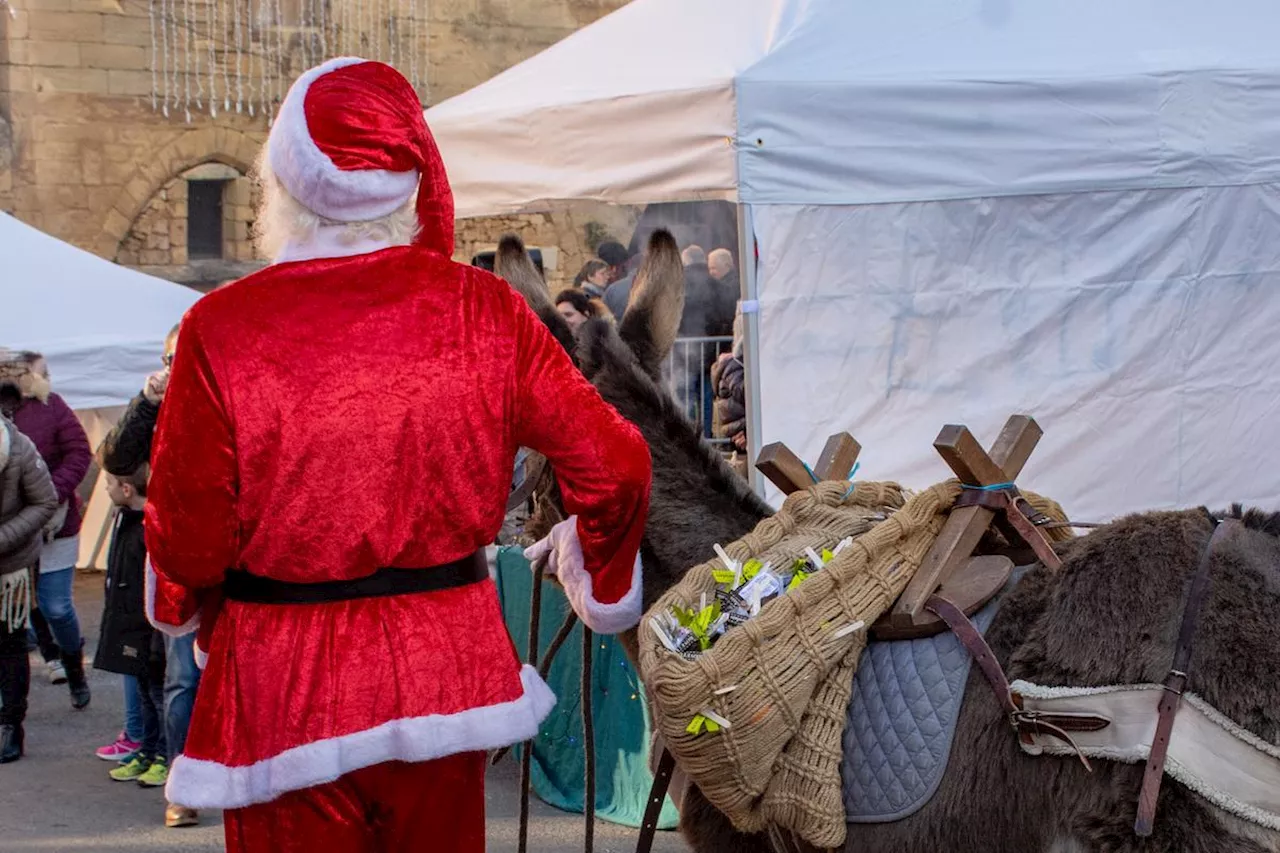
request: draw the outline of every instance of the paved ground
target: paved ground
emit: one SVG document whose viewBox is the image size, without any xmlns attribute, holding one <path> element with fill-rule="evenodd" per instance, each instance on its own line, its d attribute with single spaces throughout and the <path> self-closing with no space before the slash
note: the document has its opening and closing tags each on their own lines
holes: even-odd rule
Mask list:
<svg viewBox="0 0 1280 853">
<path fill-rule="evenodd" d="M 71 710 L 65 685 L 49 685 L 42 663 L 33 668 L 31 707 L 27 724 L 27 758 L 0 769 L 0 847 L 6 853 L 95 853 L 109 851 L 223 851 L 221 819 L 217 813 L 203 814 L 201 827 L 173 830 L 163 827 L 163 793 L 108 779 L 109 765 L 93 757 L 93 749 L 112 739 L 121 726 L 122 698 L 119 677 L 90 670 L 94 699 L 83 713 Z M 490 772 L 488 790 L 488 851 L 515 851 L 518 825 L 518 766 L 510 758 Z M 582 816 L 557 811 L 534 799 L 530 849 L 536 853 L 581 850 Z M 76 603 L 91 645 L 95 643 L 101 610 L 101 574 L 81 574 L 76 581 Z M 636 829 L 600 822 L 596 826 L 596 850 L 600 853 L 619 853 L 634 849 Z M 674 831 L 661 833 L 654 849 L 660 853 L 682 853 L 688 849 Z"/>
</svg>

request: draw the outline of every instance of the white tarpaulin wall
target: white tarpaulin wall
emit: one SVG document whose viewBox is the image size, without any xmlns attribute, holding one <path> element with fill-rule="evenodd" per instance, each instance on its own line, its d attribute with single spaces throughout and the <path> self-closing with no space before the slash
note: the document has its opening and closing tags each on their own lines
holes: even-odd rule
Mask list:
<svg viewBox="0 0 1280 853">
<path fill-rule="evenodd" d="M 56 391 L 77 411 L 123 405 L 139 391 L 146 376 L 159 368 L 164 338 L 201 294 L 194 290 L 121 267 L 61 241 L 7 215 L 0 217 L 0 345 L 16 350 L 36 350 L 46 355 Z"/>
<path fill-rule="evenodd" d="M 734 196 L 726 187 L 724 150 L 710 144 L 725 129 L 725 91 L 732 96 L 732 176 L 760 251 L 757 368 L 765 441 L 781 440 L 812 459 L 827 433 L 849 427 L 864 445 L 862 475 L 922 486 L 949 475 L 930 446 L 943 423 L 966 422 L 988 444 L 1008 413 L 1033 413 L 1047 432 L 1023 479 L 1082 518 L 1103 518 L 1130 510 L 1243 501 L 1280 505 L 1280 484 L 1266 464 L 1280 389 L 1280 281 L 1280 49 L 1280 6 L 1261 0 L 1141 0 L 1120 4 L 1096 0 L 910 0 L 887 5 L 825 0 L 639 0 L 495 80 L 428 112 L 465 215 L 506 212 L 551 199 L 645 201 Z"/>
<path fill-rule="evenodd" d="M 45 354 L 55 389 L 77 413 L 89 436 L 91 447 L 96 449 L 124 410 L 123 406 L 141 389 L 147 375 L 160 368 L 164 338 L 201 294 L 188 288 L 126 269 L 54 238 L 7 215 L 0 215 L 0 346 L 14 350 L 34 350 Z M 106 547 L 99 539 L 109 519 L 110 502 L 101 481 L 90 492 L 81 533 L 80 567 L 105 567 Z"/>
</svg>

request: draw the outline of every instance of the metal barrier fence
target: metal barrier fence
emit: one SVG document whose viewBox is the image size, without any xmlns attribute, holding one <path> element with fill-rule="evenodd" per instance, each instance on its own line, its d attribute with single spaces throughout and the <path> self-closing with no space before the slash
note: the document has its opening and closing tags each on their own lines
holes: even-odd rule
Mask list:
<svg viewBox="0 0 1280 853">
<path fill-rule="evenodd" d="M 664 377 L 673 396 L 690 419 L 699 426 L 704 437 L 716 444 L 726 443 L 727 439 L 720 439 L 713 436 L 713 407 L 715 392 L 711 385 L 710 371 L 720 353 L 732 351 L 733 337 L 678 337 L 664 367 Z"/>
</svg>

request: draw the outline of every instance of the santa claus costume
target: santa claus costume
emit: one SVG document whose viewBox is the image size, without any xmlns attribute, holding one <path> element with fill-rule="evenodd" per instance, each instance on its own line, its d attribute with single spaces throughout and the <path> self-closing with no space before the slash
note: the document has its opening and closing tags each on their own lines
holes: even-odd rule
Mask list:
<svg viewBox="0 0 1280 853">
<path fill-rule="evenodd" d="M 444 168 L 413 88 L 386 64 L 343 57 L 304 73 L 287 93 L 267 143 L 265 179 L 297 203 L 296 232 L 274 265 L 203 297 L 187 314 L 155 440 L 145 531 L 152 566 L 147 591 L 152 620 L 168 632 L 198 631 L 198 648 L 208 655 L 185 752 L 173 762 L 167 797 L 194 808 L 224 808 L 229 851 L 386 850 L 480 851 L 484 849 L 483 751 L 531 738 L 556 700 L 545 683 L 516 658 L 482 554 L 502 525 L 514 454 L 524 445 L 549 457 L 571 517 L 540 545 L 586 625 L 604 634 L 625 630 L 640 619 L 639 543 L 648 508 L 651 460 L 640 433 L 602 400 L 519 296 L 499 278 L 453 261 L 453 203 Z M 419 228 L 410 245 L 392 245 L 396 229 L 367 227 L 413 204 Z"/>
</svg>

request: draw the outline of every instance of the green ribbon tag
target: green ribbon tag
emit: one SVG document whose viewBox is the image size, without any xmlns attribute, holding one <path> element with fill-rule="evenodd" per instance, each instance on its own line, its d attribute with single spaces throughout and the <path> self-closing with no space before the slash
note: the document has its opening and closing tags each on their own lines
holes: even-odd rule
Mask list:
<svg viewBox="0 0 1280 853">
<path fill-rule="evenodd" d="M 789 592 L 793 590 L 810 577 L 810 573 L 802 570 L 797 570 L 793 576 L 787 587 L 787 591 Z"/>
<path fill-rule="evenodd" d="M 720 725 L 700 714 L 694 716 L 690 723 L 686 728 L 686 732 L 692 735 L 697 735 L 704 731 L 714 733 L 720 730 Z"/>
<path fill-rule="evenodd" d="M 729 570 L 718 569 L 713 571 L 713 577 L 716 583 L 732 585 L 736 578 L 736 572 Z"/>
<path fill-rule="evenodd" d="M 712 639 L 709 635 L 710 627 L 721 617 L 721 604 L 717 601 L 695 613 L 689 611 L 690 619 L 687 626 L 698 640 L 703 651 L 711 647 Z"/>
</svg>

